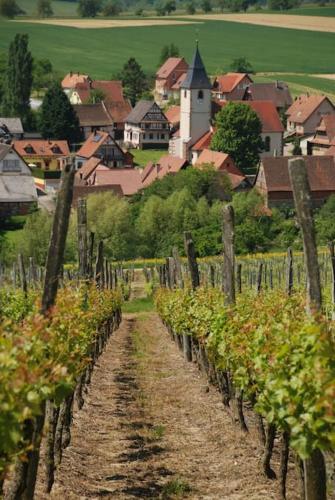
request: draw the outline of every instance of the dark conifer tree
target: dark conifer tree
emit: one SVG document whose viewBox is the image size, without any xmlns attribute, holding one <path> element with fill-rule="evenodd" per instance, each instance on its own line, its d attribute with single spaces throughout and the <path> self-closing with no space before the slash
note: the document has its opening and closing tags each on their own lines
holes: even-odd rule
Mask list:
<svg viewBox="0 0 335 500">
<path fill-rule="evenodd" d="M 63 91 L 59 83 L 54 82 L 45 95 L 43 101 L 40 111 L 40 118 L 39 123 L 41 132 L 43 137 L 50 139 L 66 140 L 70 143 L 75 143 L 81 140 L 81 135 L 78 118 L 73 108 L 66 95 Z"/>
<path fill-rule="evenodd" d="M 141 67 L 135 58 L 130 58 L 124 66 L 120 76 L 124 89 L 125 96 L 130 100 L 133 107 L 140 98 L 148 89 L 148 82 L 146 76 Z"/>
</svg>

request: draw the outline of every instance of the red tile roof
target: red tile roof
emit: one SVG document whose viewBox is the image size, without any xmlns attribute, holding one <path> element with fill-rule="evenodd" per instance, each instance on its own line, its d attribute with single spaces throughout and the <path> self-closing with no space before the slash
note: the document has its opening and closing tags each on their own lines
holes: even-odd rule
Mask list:
<svg viewBox="0 0 335 500">
<path fill-rule="evenodd" d="M 113 126 L 113 120 L 109 113 L 108 113 L 104 104 L 100 102 L 95 104 L 84 104 L 72 105 L 78 117 L 81 128 L 86 126 L 91 127 L 91 126 L 98 127 Z"/>
<path fill-rule="evenodd" d="M 105 108 L 107 112 L 111 117 L 114 123 L 124 123 L 126 118 L 129 114 L 132 108 L 130 104 L 127 100 L 122 102 L 104 102 Z"/>
<path fill-rule="evenodd" d="M 183 167 L 187 165 L 187 161 L 178 157 L 170 155 L 164 155 L 159 159 L 155 165 L 153 163 L 149 162 L 142 173 L 142 178 L 143 186 L 148 186 L 157 179 L 162 179 L 165 175 L 178 173 Z"/>
<path fill-rule="evenodd" d="M 249 106 L 250 106 L 258 115 L 262 123 L 262 133 L 270 132 L 284 132 L 284 128 L 281 121 L 277 110 L 273 102 L 269 101 L 235 101 Z M 221 108 L 228 104 L 228 101 L 215 101 Z"/>
<path fill-rule="evenodd" d="M 323 116 L 319 125 L 317 128 L 317 131 L 325 132 L 328 139 L 330 143 L 334 143 L 335 146 L 335 114 L 331 114 L 333 115 L 325 115 Z"/>
<path fill-rule="evenodd" d="M 214 131 L 211 130 L 207 132 L 190 148 L 195 151 L 201 151 L 205 149 L 208 149 L 210 146 L 211 141 Z"/>
<path fill-rule="evenodd" d="M 179 76 L 177 80 L 171 87 L 172 90 L 179 90 L 182 84 L 186 77 L 187 73 L 185 72 Z"/>
<path fill-rule="evenodd" d="M 252 81 L 249 75 L 245 73 L 228 73 L 226 74 L 217 76 L 214 83 L 214 90 L 221 93 L 229 93 L 233 91 L 245 77 L 248 77 L 251 82 Z"/>
<path fill-rule="evenodd" d="M 200 167 L 206 164 L 212 164 L 216 170 L 224 172 L 228 175 L 233 189 L 239 186 L 246 178 L 244 174 L 240 171 L 228 154 L 207 149 L 204 149 L 200 155 L 194 167 Z"/>
<path fill-rule="evenodd" d="M 93 81 L 86 81 L 77 83 L 74 89 L 78 94 L 83 104 L 88 102 L 90 96 L 91 90 L 101 90 L 104 94 L 104 102 L 124 102 L 125 100 L 123 94 L 122 82 L 117 80 L 104 81 L 102 80 L 95 80 Z"/>
<path fill-rule="evenodd" d="M 99 148 L 99 147 L 105 143 L 109 136 L 109 133 L 100 130 L 92 133 L 77 152 L 77 156 L 82 156 L 80 157 L 88 158 L 92 157 Z"/>
<path fill-rule="evenodd" d="M 129 196 L 134 194 L 138 192 L 142 187 L 141 174 L 139 170 L 131 168 L 114 168 L 106 170 L 98 166 L 95 172 L 95 186 L 110 185 L 120 185 L 125 196 Z"/>
<path fill-rule="evenodd" d="M 102 163 L 102 160 L 96 157 L 92 156 L 92 157 L 88 159 L 76 173 L 76 176 L 81 180 L 85 180 L 89 177 L 91 176 L 91 175 L 97 167 L 99 165 Z"/>
<path fill-rule="evenodd" d="M 70 152 L 69 147 L 67 141 L 38 140 L 34 139 L 28 140 L 17 140 L 13 141 L 13 145 L 15 150 L 23 157 L 37 157 L 35 156 L 44 157 L 46 156 L 51 157 L 69 156 Z M 32 148 L 33 152 L 30 153 L 26 151 L 26 148 Z M 57 150 L 58 147 L 60 152 L 54 152 L 53 149 Z"/>
<path fill-rule="evenodd" d="M 209 149 L 204 149 L 200 155 L 196 163 L 196 166 L 207 164 L 214 164 L 215 169 L 219 170 L 223 168 L 229 172 L 233 174 L 243 176 L 243 173 L 236 166 L 232 158 L 227 153 L 221 152 L 213 151 Z"/>
<path fill-rule="evenodd" d="M 322 191 L 335 192 L 335 160 L 333 156 L 326 155 L 328 156 L 306 156 L 304 157 L 306 165 L 311 191 Z M 260 172 L 263 168 L 267 190 L 269 192 L 291 192 L 292 190 L 288 170 L 288 161 L 294 157 L 270 157 L 262 159 L 262 164 Z"/>
<path fill-rule="evenodd" d="M 180 121 L 180 106 L 176 105 L 172 106 L 165 112 L 165 115 L 169 123 L 173 125 L 177 125 Z"/>
<path fill-rule="evenodd" d="M 321 104 L 326 100 L 333 106 L 330 100 L 326 96 L 320 95 L 311 95 L 303 94 L 298 97 L 288 109 L 286 113 L 288 117 L 289 121 L 303 124 L 310 117 L 312 113 L 316 111 Z M 334 112 L 335 114 L 335 107 Z"/>
<path fill-rule="evenodd" d="M 183 58 L 175 57 L 169 57 L 165 62 L 159 69 L 156 74 L 156 78 L 166 79 L 177 67 L 184 59 Z M 185 64 L 188 64 L 185 62 L 184 60 Z"/>
<path fill-rule="evenodd" d="M 79 83 L 84 83 L 90 80 L 88 75 L 70 72 L 63 79 L 61 83 L 62 88 L 65 89 L 73 89 Z"/>
</svg>

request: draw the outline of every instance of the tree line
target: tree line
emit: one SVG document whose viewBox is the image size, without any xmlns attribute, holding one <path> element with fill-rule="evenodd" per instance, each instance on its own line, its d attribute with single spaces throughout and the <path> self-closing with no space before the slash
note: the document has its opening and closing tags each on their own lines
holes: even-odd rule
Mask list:
<svg viewBox="0 0 335 500">
<path fill-rule="evenodd" d="M 98 240 L 103 240 L 108 259 L 121 260 L 141 257 L 146 258 L 163 257 L 171 251 L 171 246 L 176 246 L 182 255 L 184 251 L 182 237 L 183 231 L 192 231 L 196 244 L 196 251 L 199 256 L 217 255 L 221 251 L 222 217 L 222 207 L 230 198 L 234 208 L 236 221 L 235 234 L 236 250 L 238 254 L 283 250 L 290 246 L 295 249 L 301 249 L 301 240 L 292 208 L 272 209 L 271 214 L 263 210 L 264 201 L 255 189 L 248 192 L 232 193 L 228 178 L 209 167 L 203 170 L 190 168 L 156 181 L 142 192 L 129 199 L 119 198 L 109 192 L 89 196 L 88 201 L 88 218 L 89 230 L 94 232 Z M 44 264 L 46 256 L 52 220 L 52 216 L 43 210 L 29 216 L 22 231 L 13 243 L 2 239 L 1 256 L 8 264 L 14 256 L 21 252 L 26 257 L 32 256 L 37 263 Z M 316 210 L 315 217 L 318 241 L 321 245 L 335 238 L 335 196 L 332 196 L 321 209 Z M 71 218 L 66 250 L 66 262 L 74 262 L 77 258 L 77 237 L 76 214 L 74 209 Z"/>
<path fill-rule="evenodd" d="M 177 9 L 191 15 L 195 14 L 197 11 L 207 13 L 215 10 L 221 12 L 227 11 L 236 12 L 245 12 L 251 8 L 255 10 L 262 10 L 267 8 L 271 10 L 283 11 L 298 7 L 302 4 L 302 0 L 267 0 L 267 3 L 260 0 L 153 0 L 140 0 L 135 2 L 124 0 L 74 0 L 77 4 L 77 12 L 80 17 L 87 18 L 94 18 L 99 15 L 106 17 L 115 17 L 119 15 L 123 12 L 132 12 L 137 16 L 144 16 L 150 13 L 154 10 L 158 16 L 163 16 L 173 14 Z M 13 18 L 20 15 L 25 15 L 26 13 L 15 0 L 0 0 L 0 15 L 9 18 Z M 53 17 L 54 13 L 51 0 L 37 0 L 36 5 L 36 15 L 41 18 Z M 319 0 L 318 3 L 324 5 L 329 0 Z"/>
</svg>

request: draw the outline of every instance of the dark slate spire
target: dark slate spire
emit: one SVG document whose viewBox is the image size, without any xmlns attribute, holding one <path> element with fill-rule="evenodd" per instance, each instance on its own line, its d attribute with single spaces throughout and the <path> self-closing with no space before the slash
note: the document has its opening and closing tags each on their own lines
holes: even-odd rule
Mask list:
<svg viewBox="0 0 335 500">
<path fill-rule="evenodd" d="M 189 68 L 185 79 L 181 86 L 182 89 L 211 89 L 212 86 L 208 77 L 202 60 L 199 51 L 197 42 L 195 51 L 192 62 Z"/>
</svg>

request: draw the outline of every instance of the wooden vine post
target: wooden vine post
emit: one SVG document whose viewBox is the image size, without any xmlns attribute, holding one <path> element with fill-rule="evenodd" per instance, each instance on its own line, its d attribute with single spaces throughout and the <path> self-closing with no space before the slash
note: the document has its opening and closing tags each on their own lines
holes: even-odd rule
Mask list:
<svg viewBox="0 0 335 500">
<path fill-rule="evenodd" d="M 174 257 L 175 271 L 177 284 L 178 288 L 184 288 L 184 284 L 183 279 L 181 262 L 179 254 L 178 249 L 177 247 L 173 247 L 172 251 L 173 259 Z"/>
<path fill-rule="evenodd" d="M 192 289 L 195 290 L 200 286 L 200 282 L 199 271 L 196 256 L 194 244 L 191 232 L 184 232 L 184 242 L 186 257 L 187 255 L 188 264 L 191 280 Z M 183 338 L 184 354 L 185 359 L 190 362 L 192 361 L 192 340 L 190 335 L 183 334 Z"/>
<path fill-rule="evenodd" d="M 334 241 L 330 242 L 328 246 L 329 247 L 331 266 L 331 285 L 332 283 L 331 291 L 332 303 L 334 306 L 335 302 L 335 258 Z M 333 311 L 332 317 L 334 320 L 334 313 Z"/>
<path fill-rule="evenodd" d="M 310 190 L 305 162 L 302 158 L 289 160 L 289 174 L 292 186 L 298 221 L 302 232 L 307 281 L 307 313 L 311 315 L 317 315 L 321 310 L 321 294 L 320 277 L 315 236 L 315 230 L 313 217 Z M 326 470 L 324 458 L 322 452 L 317 449 L 312 452 L 310 457 L 304 460 L 304 468 L 305 500 L 326 500 L 327 495 L 326 490 Z"/>
<path fill-rule="evenodd" d="M 235 263 L 234 240 L 234 211 L 232 205 L 226 205 L 223 209 L 223 245 L 224 263 L 223 284 L 223 288 L 226 304 L 230 305 L 235 303 Z"/>
<path fill-rule="evenodd" d="M 226 305 L 232 305 L 236 303 L 235 290 L 235 261 L 234 238 L 234 211 L 232 205 L 225 205 L 223 208 L 223 234 L 222 238 L 223 244 L 223 254 L 224 258 L 223 269 L 223 289 Z M 236 391 L 235 397 L 236 399 L 236 411 L 241 430 L 248 431 L 243 412 L 243 391 Z M 234 392 L 233 388 L 231 386 L 232 392 Z"/>
<path fill-rule="evenodd" d="M 86 199 L 79 199 L 77 205 L 77 219 L 78 241 L 78 248 L 79 270 L 79 279 L 85 279 L 89 271 L 88 258 L 88 253 L 87 230 L 87 206 Z"/>
</svg>

